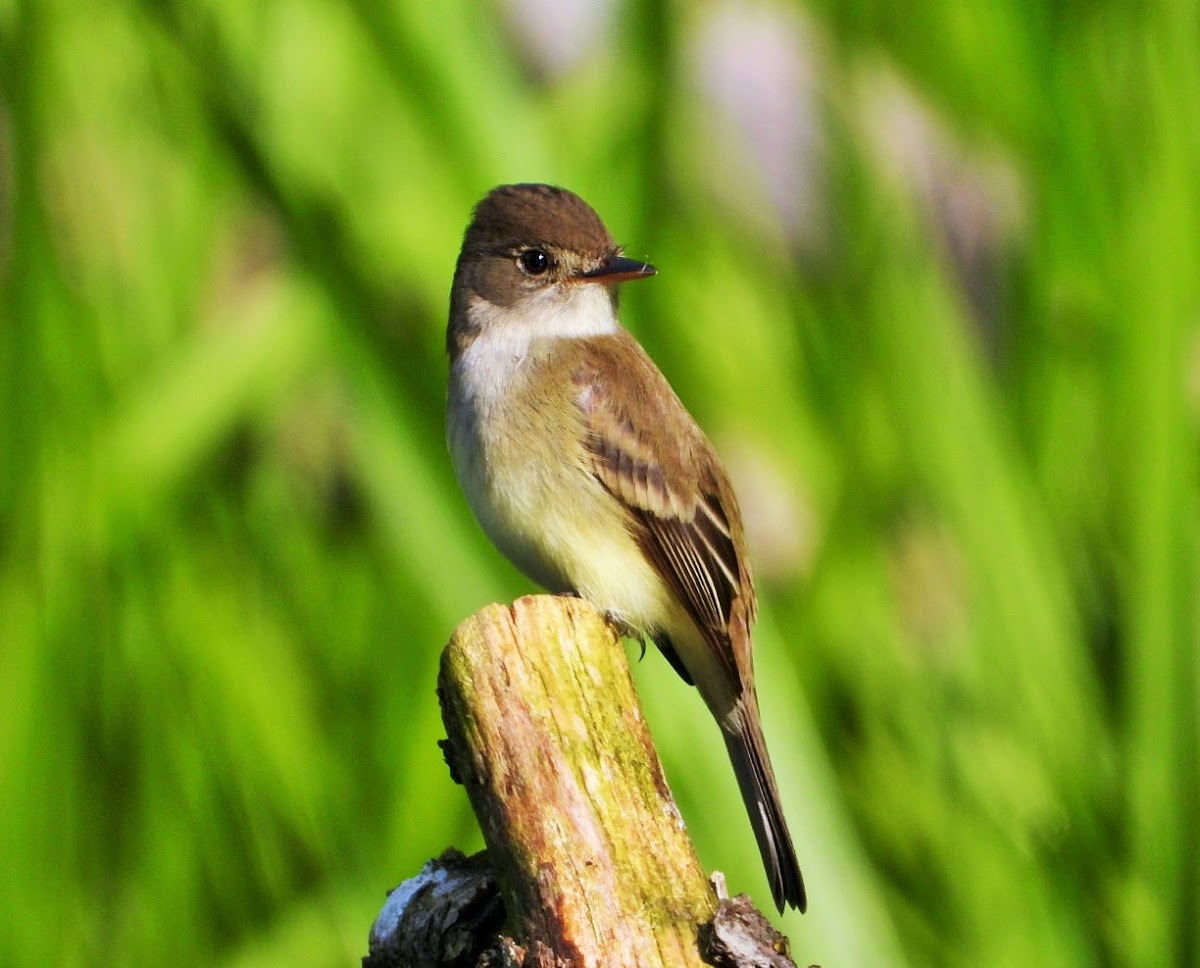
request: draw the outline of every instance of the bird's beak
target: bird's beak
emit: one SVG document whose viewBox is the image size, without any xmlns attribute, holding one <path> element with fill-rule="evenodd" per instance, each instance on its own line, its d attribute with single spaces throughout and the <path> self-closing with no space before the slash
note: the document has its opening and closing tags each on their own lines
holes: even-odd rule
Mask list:
<svg viewBox="0 0 1200 968">
<path fill-rule="evenodd" d="M 652 265 L 623 257 L 614 255 L 607 258 L 596 268 L 581 274 L 578 278 L 580 282 L 616 283 L 648 277 L 656 274 L 656 269 Z"/>
</svg>

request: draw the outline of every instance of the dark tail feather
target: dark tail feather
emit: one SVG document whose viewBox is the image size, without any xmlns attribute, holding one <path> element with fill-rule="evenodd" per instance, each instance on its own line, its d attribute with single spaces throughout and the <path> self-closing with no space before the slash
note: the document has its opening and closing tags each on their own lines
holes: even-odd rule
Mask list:
<svg viewBox="0 0 1200 968">
<path fill-rule="evenodd" d="M 757 709 L 752 694 L 742 721 L 735 724 L 732 732 L 723 730 L 727 748 L 752 825 L 777 908 L 781 914 L 786 903 L 804 913 L 807 905 L 805 888 L 783 812 Z"/>
</svg>

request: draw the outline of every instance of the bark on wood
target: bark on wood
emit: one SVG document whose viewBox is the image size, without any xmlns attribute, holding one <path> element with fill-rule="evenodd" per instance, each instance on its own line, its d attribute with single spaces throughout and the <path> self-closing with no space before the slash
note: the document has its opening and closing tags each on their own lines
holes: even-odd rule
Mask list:
<svg viewBox="0 0 1200 968">
<path fill-rule="evenodd" d="M 636 697 L 624 648 L 609 626 L 590 604 L 576 599 L 542 596 L 523 598 L 509 607 L 491 605 L 459 626 L 443 654 L 438 687 L 447 731 L 446 758 L 455 776 L 465 786 L 487 842 L 487 864 L 475 870 L 479 877 L 495 876 L 504 909 L 504 937 L 496 938 L 494 922 L 479 927 L 492 938 L 485 953 L 473 961 L 457 935 L 452 946 L 464 960 L 368 960 L 366 964 L 564 966 L 619 966 L 788 965 L 785 942 L 747 902 L 720 902 L 700 865 L 669 790 Z M 437 903 L 440 889 L 451 908 L 484 911 L 486 889 L 459 883 L 457 888 L 410 887 L 411 881 L 392 894 Z M 403 934 L 408 912 L 381 918 L 372 934 L 372 956 L 376 957 L 380 921 Z M 421 923 L 451 923 L 454 916 L 425 913 Z M 756 956 L 753 937 L 737 940 L 748 924 L 761 937 Z M 441 878 L 427 866 L 424 876 Z"/>
</svg>

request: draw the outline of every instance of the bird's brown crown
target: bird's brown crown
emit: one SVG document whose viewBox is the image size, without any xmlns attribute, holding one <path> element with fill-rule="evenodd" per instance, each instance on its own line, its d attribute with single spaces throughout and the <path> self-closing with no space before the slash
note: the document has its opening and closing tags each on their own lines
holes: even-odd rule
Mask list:
<svg viewBox="0 0 1200 968">
<path fill-rule="evenodd" d="M 522 245 L 539 244 L 586 255 L 599 259 L 615 251 L 616 245 L 597 213 L 581 198 L 568 190 L 544 184 L 515 184 L 496 187 L 477 206 L 464 239 L 464 251 L 496 251 Z"/>
</svg>

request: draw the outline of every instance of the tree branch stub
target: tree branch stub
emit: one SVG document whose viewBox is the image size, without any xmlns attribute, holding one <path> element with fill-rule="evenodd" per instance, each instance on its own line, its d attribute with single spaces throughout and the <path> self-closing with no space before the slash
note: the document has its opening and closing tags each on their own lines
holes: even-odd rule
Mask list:
<svg viewBox="0 0 1200 968">
<path fill-rule="evenodd" d="M 579 599 L 544 596 L 522 598 L 510 607 L 489 606 L 459 626 L 443 655 L 439 686 L 451 765 L 465 786 L 482 827 L 508 911 L 508 925 L 521 944 L 540 941 L 571 965 L 702 965 L 697 940 L 699 926 L 711 921 L 718 905 L 671 796 L 638 703 L 623 646 L 595 607 Z"/>
</svg>

